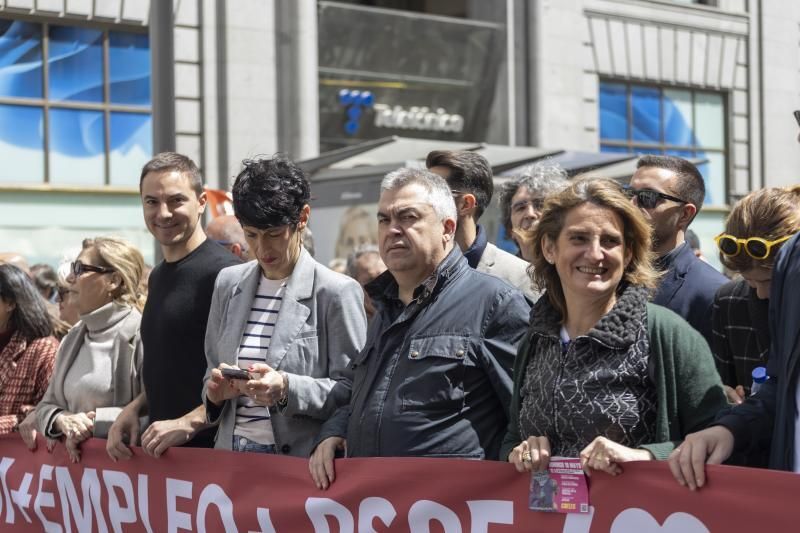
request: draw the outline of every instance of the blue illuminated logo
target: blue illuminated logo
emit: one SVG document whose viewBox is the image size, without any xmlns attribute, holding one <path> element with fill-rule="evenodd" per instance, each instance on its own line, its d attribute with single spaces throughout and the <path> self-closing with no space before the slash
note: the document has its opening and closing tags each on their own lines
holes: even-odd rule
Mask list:
<svg viewBox="0 0 800 533">
<path fill-rule="evenodd" d="M 361 91 L 355 90 L 343 89 L 339 91 L 338 98 L 340 104 L 345 107 L 348 119 L 344 126 L 345 132 L 349 135 L 356 135 L 360 126 L 360 120 L 364 110 L 372 107 L 374 103 L 374 98 L 372 93 L 368 91 Z"/>
</svg>

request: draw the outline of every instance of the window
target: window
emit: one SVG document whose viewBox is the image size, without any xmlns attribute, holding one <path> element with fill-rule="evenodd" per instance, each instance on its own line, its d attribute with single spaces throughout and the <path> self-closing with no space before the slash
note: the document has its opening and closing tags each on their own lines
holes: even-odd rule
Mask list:
<svg viewBox="0 0 800 533">
<path fill-rule="evenodd" d="M 674 89 L 643 85 L 634 85 L 604 81 L 600 83 L 599 113 L 601 152 L 635 152 L 641 154 L 663 154 L 707 161 L 697 166 L 706 181 L 706 196 L 704 203 L 708 205 L 723 205 L 727 202 L 726 173 L 727 163 L 726 152 L 724 99 L 722 94 L 684 89 Z"/>
<path fill-rule="evenodd" d="M 0 183 L 101 186 L 106 185 L 126 186 L 137 185 L 140 168 L 152 155 L 149 39 L 147 33 L 131 33 L 70 26 L 0 19 L 0 161 Z"/>
</svg>

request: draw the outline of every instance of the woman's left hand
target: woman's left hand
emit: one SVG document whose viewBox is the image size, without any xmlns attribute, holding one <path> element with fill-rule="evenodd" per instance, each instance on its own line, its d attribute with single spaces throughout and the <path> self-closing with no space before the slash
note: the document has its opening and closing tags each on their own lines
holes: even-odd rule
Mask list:
<svg viewBox="0 0 800 533">
<path fill-rule="evenodd" d="M 600 470 L 615 476 L 623 471 L 619 463 L 634 461 L 654 460 L 649 450 L 639 449 L 633 449 L 622 445 L 603 437 L 597 437 L 585 448 L 580 453 L 581 464 L 587 475 L 591 475 L 590 470 Z"/>
<path fill-rule="evenodd" d="M 255 363 L 248 370 L 253 374 L 261 374 L 260 378 L 247 381 L 245 385 L 246 394 L 256 403 L 270 407 L 276 404 L 285 395 L 287 384 L 284 374 L 277 371 L 265 364 L 261 363 Z"/>
</svg>

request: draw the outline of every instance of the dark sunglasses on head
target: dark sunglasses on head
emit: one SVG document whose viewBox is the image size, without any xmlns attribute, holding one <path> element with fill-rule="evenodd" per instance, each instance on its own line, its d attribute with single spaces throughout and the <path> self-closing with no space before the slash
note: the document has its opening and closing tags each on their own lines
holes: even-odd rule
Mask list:
<svg viewBox="0 0 800 533">
<path fill-rule="evenodd" d="M 730 257 L 738 255 L 744 247 L 746 254 L 754 259 L 761 260 L 766 259 L 771 253 L 772 247 L 785 241 L 791 238 L 791 235 L 787 236 L 771 241 L 759 237 L 739 238 L 726 234 L 720 234 L 714 239 L 720 252 L 724 255 Z"/>
<path fill-rule="evenodd" d="M 114 269 L 106 267 L 97 266 L 88 264 L 85 264 L 80 261 L 75 261 L 71 263 L 71 271 L 73 275 L 77 277 L 86 272 L 95 272 L 104 274 L 114 272 Z"/>
<path fill-rule="evenodd" d="M 643 208 L 648 209 L 654 208 L 663 200 L 669 200 L 684 204 L 690 203 L 674 196 L 673 196 L 650 189 L 634 189 L 630 187 L 626 187 L 625 190 L 629 197 L 633 198 L 635 197 L 638 205 Z"/>
</svg>

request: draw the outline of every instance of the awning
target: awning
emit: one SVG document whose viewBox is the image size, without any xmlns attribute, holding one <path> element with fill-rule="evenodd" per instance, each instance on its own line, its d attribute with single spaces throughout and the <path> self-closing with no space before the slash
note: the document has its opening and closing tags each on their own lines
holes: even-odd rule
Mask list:
<svg viewBox="0 0 800 533">
<path fill-rule="evenodd" d="M 364 166 L 393 165 L 395 169 L 404 166 L 407 161 L 424 160 L 429 152 L 437 149 L 446 150 L 475 150 L 481 147 L 481 143 L 471 143 L 411 138 L 394 136 L 365 142 L 355 146 L 342 148 L 325 153 L 316 158 L 299 162 L 299 166 L 314 176 L 319 169 L 351 169 Z"/>
<path fill-rule="evenodd" d="M 360 144 L 331 151 L 298 163 L 309 175 L 312 182 L 312 202 L 316 205 L 345 205 L 378 201 L 379 184 L 386 174 L 399 168 L 410 166 L 424 168 L 424 160 L 429 152 L 435 150 L 469 150 L 483 155 L 489 162 L 498 181 L 502 181 L 518 174 L 528 165 L 544 159 L 558 164 L 571 176 L 587 172 L 620 179 L 633 173 L 638 156 L 631 153 L 601 153 L 520 146 L 510 146 L 481 143 L 470 143 L 393 136 L 364 142 Z"/>
<path fill-rule="evenodd" d="M 336 179 L 347 176 L 364 175 L 360 168 L 371 167 L 365 174 L 384 173 L 408 165 L 414 160 L 421 167 L 428 153 L 434 150 L 474 151 L 484 156 L 490 164 L 494 173 L 498 174 L 510 168 L 521 166 L 543 158 L 562 154 L 564 150 L 521 146 L 516 147 L 483 143 L 468 143 L 392 136 L 373 140 L 327 152 L 315 158 L 297 162 L 311 176 L 312 180 Z"/>
<path fill-rule="evenodd" d="M 563 150 L 521 146 L 514 146 L 487 144 L 483 144 L 475 151 L 485 157 L 490 164 L 495 175 L 500 174 L 509 169 L 532 163 L 543 158 L 555 156 L 564 152 Z"/>
<path fill-rule="evenodd" d="M 570 177 L 583 173 L 593 171 L 597 171 L 606 166 L 638 158 L 635 154 L 572 151 L 565 151 L 548 159 L 548 163 L 557 164 L 566 171 Z M 505 176 L 513 176 L 522 172 L 526 165 L 509 169 L 501 174 Z"/>
</svg>

